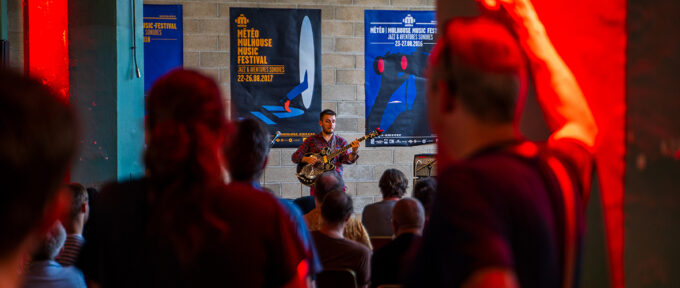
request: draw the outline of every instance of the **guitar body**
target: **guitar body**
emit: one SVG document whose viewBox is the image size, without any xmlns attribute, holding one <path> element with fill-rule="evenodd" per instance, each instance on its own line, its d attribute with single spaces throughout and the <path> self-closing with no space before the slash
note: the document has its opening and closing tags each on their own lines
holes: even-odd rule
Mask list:
<svg viewBox="0 0 680 288">
<path fill-rule="evenodd" d="M 316 164 L 311 164 L 301 161 L 297 165 L 296 175 L 300 182 L 305 185 L 310 186 L 315 182 L 317 177 L 324 173 L 324 172 L 333 170 L 337 167 L 333 163 L 333 159 L 341 153 L 347 151 L 352 145 L 348 145 L 337 151 L 331 151 L 329 147 L 324 147 L 320 153 L 309 153 L 305 154 L 305 157 L 313 156 L 320 160 Z M 382 134 L 383 130 L 380 129 L 358 139 L 359 142 L 376 137 Z"/>
<path fill-rule="evenodd" d="M 298 164 L 297 168 L 296 175 L 301 183 L 305 185 L 310 186 L 314 183 L 317 177 L 327 171 L 335 170 L 335 165 L 331 163 L 332 159 L 328 157 L 331 153 L 330 148 L 326 147 L 319 153 L 308 153 L 303 156 L 308 157 L 313 156 L 321 160 L 314 164 L 310 164 L 302 161 Z"/>
</svg>

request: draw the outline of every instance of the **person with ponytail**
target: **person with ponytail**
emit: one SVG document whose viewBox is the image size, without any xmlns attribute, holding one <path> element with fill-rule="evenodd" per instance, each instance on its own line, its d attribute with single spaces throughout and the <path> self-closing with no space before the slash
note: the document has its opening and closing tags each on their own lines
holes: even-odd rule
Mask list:
<svg viewBox="0 0 680 288">
<path fill-rule="evenodd" d="M 303 247 L 294 234 L 294 228 L 275 198 L 267 193 L 247 187 L 228 188 L 225 183 L 222 147 L 230 132 L 230 124 L 226 120 L 224 103 L 217 85 L 213 80 L 194 71 L 180 69 L 169 72 L 155 83 L 147 96 L 146 149 L 144 156 L 147 172 L 144 178 L 123 183 L 114 183 L 104 188 L 99 198 L 101 208 L 92 215 L 92 230 L 79 263 L 90 283 L 107 287 L 205 287 L 219 285 L 233 287 L 304 287 L 306 283 L 301 275 L 306 265 Z"/>
</svg>

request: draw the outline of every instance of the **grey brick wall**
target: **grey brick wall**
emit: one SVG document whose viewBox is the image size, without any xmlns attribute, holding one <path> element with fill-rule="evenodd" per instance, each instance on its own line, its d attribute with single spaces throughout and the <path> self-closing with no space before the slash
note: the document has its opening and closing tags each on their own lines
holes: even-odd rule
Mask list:
<svg viewBox="0 0 680 288">
<path fill-rule="evenodd" d="M 184 8 L 184 29 L 185 67 L 196 68 L 213 76 L 222 85 L 227 103 L 231 98 L 229 85 L 229 7 L 289 8 L 322 9 L 322 74 L 323 78 L 322 107 L 332 109 L 338 113 L 337 128 L 338 134 L 350 140 L 363 135 L 365 122 L 364 99 L 364 9 L 402 10 L 434 10 L 435 0 L 295 0 L 201 1 L 168 1 L 146 0 L 147 4 L 182 4 Z M 389 168 L 398 168 L 411 178 L 413 155 L 420 153 L 435 153 L 433 144 L 407 148 L 394 147 L 382 148 L 360 148 L 361 157 L 356 164 L 345 166 L 345 178 L 349 192 L 355 199 L 355 212 L 360 213 L 365 205 L 381 200 L 377 182 L 383 171 Z M 262 184 L 272 190 L 278 197 L 293 198 L 309 195 L 309 189 L 299 183 L 294 175 L 296 165 L 289 160 L 295 149 L 272 149 L 266 170 L 261 180 Z"/>
<path fill-rule="evenodd" d="M 363 135 L 365 122 L 364 99 L 364 9 L 400 10 L 435 10 L 435 0 L 243 0 L 239 1 L 191 0 L 176 1 L 160 0 L 145 0 L 144 4 L 182 4 L 184 16 L 184 67 L 197 69 L 213 77 L 221 85 L 226 103 L 230 104 L 229 29 L 229 7 L 289 8 L 322 9 L 322 62 L 323 72 L 322 107 L 338 111 L 337 133 L 350 141 Z M 349 192 L 355 199 L 355 212 L 360 213 L 365 205 L 381 199 L 376 183 L 384 170 L 390 168 L 400 169 L 411 178 L 413 155 L 420 153 L 434 153 L 434 145 L 426 145 L 407 148 L 392 147 L 380 148 L 359 148 L 361 157 L 357 163 L 345 167 L 345 177 Z M 271 188 L 278 197 L 293 198 L 309 195 L 309 189 L 299 183 L 294 175 L 295 166 L 289 158 L 295 149 L 273 149 L 269 156 L 269 162 L 261 181 L 265 187 Z M 9 0 L 9 36 L 12 43 L 12 66 L 19 68 L 23 66 L 21 18 L 21 0 Z"/>
<path fill-rule="evenodd" d="M 23 29 L 23 23 L 22 0 L 7 0 L 7 11 L 8 25 L 7 29 L 8 33 L 8 38 L 10 45 L 10 67 L 16 70 L 23 71 L 24 61 Z"/>
<path fill-rule="evenodd" d="M 296 8 L 322 9 L 322 64 L 323 72 L 322 107 L 335 110 L 338 114 L 337 133 L 350 141 L 363 135 L 365 122 L 364 99 L 364 9 L 402 10 L 434 10 L 435 0 L 308 0 L 248 1 L 230 2 L 154 1 L 148 1 L 144 3 L 179 3 L 193 7 L 185 9 L 184 22 L 197 21 L 198 31 L 189 32 L 185 30 L 185 66 L 203 69 L 220 69 L 218 79 L 228 94 L 229 86 L 228 62 L 222 67 L 223 59 L 228 59 L 228 32 L 216 32 L 227 28 L 229 24 L 215 19 L 228 17 L 229 7 Z M 413 155 L 420 153 L 434 153 L 434 145 L 426 145 L 414 147 L 360 148 L 361 157 L 356 164 L 345 166 L 344 177 L 347 183 L 349 193 L 355 198 L 355 212 L 360 213 L 365 205 L 381 200 L 377 183 L 384 170 L 391 168 L 401 169 L 411 179 Z M 269 161 L 262 180 L 263 185 L 271 189 L 279 196 L 286 198 L 293 198 L 309 195 L 309 189 L 298 182 L 294 175 L 295 166 L 289 158 L 295 149 L 273 149 L 269 156 Z M 226 43 L 218 45 L 221 49 L 202 49 L 214 44 L 214 35 Z M 213 52 L 226 53 L 210 64 L 204 62 L 207 57 L 217 57 Z M 200 54 L 201 63 L 187 62 L 187 58 L 196 59 L 196 53 Z M 219 11 L 215 14 L 213 6 L 217 6 Z M 189 44 L 188 41 L 196 41 L 200 43 Z M 214 25 L 225 25 L 222 27 L 210 27 Z M 199 8 L 202 6 L 210 6 L 211 8 Z M 228 102 L 232 95 L 227 95 Z"/>
</svg>

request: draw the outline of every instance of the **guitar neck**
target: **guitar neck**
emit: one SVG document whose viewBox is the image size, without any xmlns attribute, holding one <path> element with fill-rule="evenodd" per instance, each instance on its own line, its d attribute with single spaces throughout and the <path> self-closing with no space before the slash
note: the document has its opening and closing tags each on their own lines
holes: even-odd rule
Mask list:
<svg viewBox="0 0 680 288">
<path fill-rule="evenodd" d="M 348 144 L 342 148 L 332 153 L 328 156 L 329 161 L 342 153 L 343 153 L 349 149 L 350 147 L 351 149 L 351 144 Z M 355 139 L 360 142 L 361 142 L 365 140 L 366 138 L 366 136 L 362 136 L 361 138 Z"/>
</svg>

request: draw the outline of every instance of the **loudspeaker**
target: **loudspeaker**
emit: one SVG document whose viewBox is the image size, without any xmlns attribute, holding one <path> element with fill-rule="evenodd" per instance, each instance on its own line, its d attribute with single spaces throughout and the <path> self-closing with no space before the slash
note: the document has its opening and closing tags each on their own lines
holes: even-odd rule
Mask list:
<svg viewBox="0 0 680 288">
<path fill-rule="evenodd" d="M 415 154 L 414 157 L 414 177 L 425 177 L 436 176 L 436 161 L 435 154 Z"/>
</svg>

